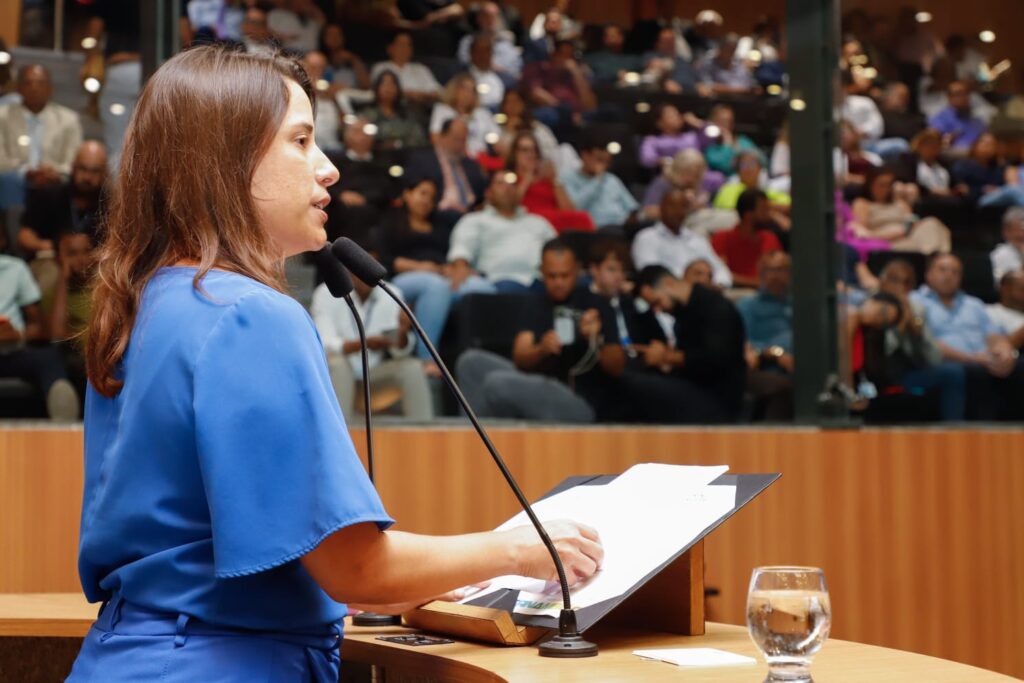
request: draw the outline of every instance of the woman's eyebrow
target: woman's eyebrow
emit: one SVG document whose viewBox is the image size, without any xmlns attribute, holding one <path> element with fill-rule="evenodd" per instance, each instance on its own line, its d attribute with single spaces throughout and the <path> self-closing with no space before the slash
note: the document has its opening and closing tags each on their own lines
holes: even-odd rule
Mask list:
<svg viewBox="0 0 1024 683">
<path fill-rule="evenodd" d="M 303 131 L 301 132 L 312 133 L 313 131 L 313 125 L 306 121 L 302 121 L 294 123 L 290 126 L 290 130 L 294 132 Z"/>
</svg>

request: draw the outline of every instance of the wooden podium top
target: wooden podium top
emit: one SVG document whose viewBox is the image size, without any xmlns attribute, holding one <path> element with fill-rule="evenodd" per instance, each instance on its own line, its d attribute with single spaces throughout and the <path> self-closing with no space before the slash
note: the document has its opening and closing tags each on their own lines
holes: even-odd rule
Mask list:
<svg viewBox="0 0 1024 683">
<path fill-rule="evenodd" d="M 600 624 L 586 634 L 601 647 L 598 658 L 558 660 L 539 657 L 535 647 L 508 648 L 464 642 L 424 647 L 409 647 L 376 640 L 377 636 L 412 631 L 401 627 L 371 628 L 347 626 L 342 651 L 343 660 L 381 665 L 396 674 L 425 677 L 458 683 L 494 682 L 599 681 L 603 683 L 672 681 L 736 683 L 763 680 L 766 668 L 743 627 L 708 623 L 705 636 L 688 636 L 603 630 Z M 880 683 L 912 682 L 947 683 L 997 683 L 1017 680 L 1000 674 L 941 659 L 896 650 L 830 639 L 813 661 L 812 674 L 823 683 L 861 683 L 868 680 Z M 88 604 L 81 594 L 0 594 L 0 636 L 83 637 L 97 614 L 97 605 Z M 631 654 L 634 649 L 677 648 L 681 647 L 713 647 L 759 659 L 758 666 L 692 669 L 642 659 Z"/>
</svg>

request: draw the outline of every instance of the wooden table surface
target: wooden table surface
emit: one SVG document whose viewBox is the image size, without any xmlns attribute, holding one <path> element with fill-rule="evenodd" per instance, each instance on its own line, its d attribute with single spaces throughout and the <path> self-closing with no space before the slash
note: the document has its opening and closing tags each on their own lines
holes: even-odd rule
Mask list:
<svg viewBox="0 0 1024 683">
<path fill-rule="evenodd" d="M 381 628 L 347 627 L 341 656 L 348 661 L 378 664 L 403 675 L 424 676 L 455 683 L 491 682 L 596 681 L 615 683 L 622 681 L 658 683 L 663 681 L 759 683 L 767 671 L 744 627 L 709 623 L 705 636 L 689 637 L 667 634 L 593 630 L 586 635 L 600 645 L 600 655 L 594 659 L 558 660 L 539 657 L 536 648 L 504 648 L 466 642 L 414 648 L 376 640 L 380 634 L 411 632 L 401 627 Z M 1018 680 L 1000 674 L 949 661 L 907 652 L 838 640 L 829 640 L 814 660 L 812 670 L 816 683 L 919 683 L 992 683 Z M 81 594 L 64 593 L 60 594 L 0 594 L 0 636 L 83 637 L 96 616 L 97 606 L 87 603 Z M 682 647 L 712 647 L 756 658 L 758 665 L 721 668 L 685 668 L 639 658 L 631 653 L 636 649 L 678 648 Z"/>
</svg>

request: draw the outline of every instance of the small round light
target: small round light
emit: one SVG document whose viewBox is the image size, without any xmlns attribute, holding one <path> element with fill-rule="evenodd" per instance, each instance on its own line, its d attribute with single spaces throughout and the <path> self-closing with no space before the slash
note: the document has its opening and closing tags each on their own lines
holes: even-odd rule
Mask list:
<svg viewBox="0 0 1024 683">
<path fill-rule="evenodd" d="M 399 178 L 404 174 L 404 170 L 402 166 L 394 165 L 389 168 L 389 175 L 394 178 Z"/>
<path fill-rule="evenodd" d="M 978 36 L 980 41 L 984 43 L 991 43 L 995 42 L 996 38 L 996 34 L 990 30 L 985 30 L 980 32 Z"/>
<path fill-rule="evenodd" d="M 510 184 L 516 184 L 518 181 L 518 176 L 513 172 L 506 172 L 502 178 L 505 183 Z"/>
<path fill-rule="evenodd" d="M 363 133 L 371 137 L 376 135 L 379 131 L 378 126 L 372 123 L 367 123 L 363 128 Z"/>
<path fill-rule="evenodd" d="M 790 108 L 794 111 L 800 112 L 806 110 L 807 104 L 803 99 L 795 98 L 790 101 Z"/>
<path fill-rule="evenodd" d="M 126 110 L 125 106 L 120 103 L 112 103 L 109 108 L 110 113 L 115 116 L 120 116 L 124 114 Z"/>
<path fill-rule="evenodd" d="M 748 58 L 751 62 L 755 63 L 759 63 L 762 61 L 763 57 L 762 53 L 759 50 L 753 49 L 748 52 Z"/>
<path fill-rule="evenodd" d="M 503 125 L 507 123 L 508 119 L 507 115 L 503 113 L 497 113 L 494 117 L 495 123 L 499 125 Z"/>
<path fill-rule="evenodd" d="M 613 155 L 617 155 L 622 151 L 622 147 L 620 143 L 616 141 L 611 141 L 613 142 L 609 142 L 606 148 L 609 153 Z"/>
<path fill-rule="evenodd" d="M 772 84 L 766 87 L 766 92 L 770 95 L 776 96 L 782 93 L 782 87 L 777 84 Z"/>
<path fill-rule="evenodd" d="M 31 141 L 29 136 L 23 134 L 18 137 L 17 140 L 18 145 L 23 147 L 27 147 L 30 145 Z"/>
<path fill-rule="evenodd" d="M 626 72 L 623 78 L 624 82 L 630 85 L 634 85 L 640 83 L 640 74 L 636 72 Z"/>
<path fill-rule="evenodd" d="M 353 114 L 347 114 L 343 117 L 343 121 L 345 125 L 352 125 L 358 121 L 358 117 Z"/>
<path fill-rule="evenodd" d="M 6 51 L 0 51 L 0 65 L 6 65 L 11 62 L 12 58 L 10 53 Z"/>
<path fill-rule="evenodd" d="M 491 132 L 486 134 L 484 139 L 487 144 L 492 145 L 496 144 L 500 140 L 500 136 L 495 132 Z"/>
<path fill-rule="evenodd" d="M 316 89 L 319 91 L 326 91 L 330 87 L 330 83 L 325 79 L 318 79 L 316 82 Z"/>
<path fill-rule="evenodd" d="M 916 14 L 915 18 L 918 23 L 928 23 L 932 21 L 933 17 L 931 13 L 926 11 L 921 11 Z"/>
<path fill-rule="evenodd" d="M 97 38 L 89 36 L 91 37 L 85 37 L 81 42 L 81 47 L 86 50 L 91 50 L 97 47 L 98 43 Z"/>
<path fill-rule="evenodd" d="M 862 66 L 868 64 L 869 60 L 867 56 L 863 54 L 855 55 L 849 60 L 851 64 L 856 65 Z"/>
<path fill-rule="evenodd" d="M 90 93 L 97 93 L 101 88 L 101 83 L 97 78 L 93 77 L 87 77 L 83 83 L 83 86 L 86 91 Z"/>
<path fill-rule="evenodd" d="M 721 134 L 721 129 L 717 125 L 711 124 L 706 126 L 704 130 L 705 135 L 712 138 L 718 138 Z"/>
<path fill-rule="evenodd" d="M 651 106 L 648 102 L 642 101 L 635 104 L 635 111 L 642 114 L 647 113 L 651 111 Z"/>
<path fill-rule="evenodd" d="M 477 85 L 477 92 L 481 95 L 485 95 L 489 93 L 491 89 L 490 85 L 486 83 L 481 83 Z"/>
<path fill-rule="evenodd" d="M 862 77 L 869 80 L 873 80 L 878 77 L 878 71 L 873 67 L 866 67 L 862 69 L 861 74 Z"/>
</svg>

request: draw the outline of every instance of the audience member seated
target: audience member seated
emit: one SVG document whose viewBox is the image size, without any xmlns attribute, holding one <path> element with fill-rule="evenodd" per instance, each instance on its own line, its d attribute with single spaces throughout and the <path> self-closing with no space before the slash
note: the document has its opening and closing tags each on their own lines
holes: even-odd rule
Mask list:
<svg viewBox="0 0 1024 683">
<path fill-rule="evenodd" d="M 619 239 L 608 238 L 596 241 L 589 253 L 589 272 L 591 279 L 590 291 L 605 299 L 614 314 L 619 338 L 627 357 L 627 369 L 645 368 L 642 355 L 634 345 L 646 345 L 655 339 L 665 342 L 665 334 L 653 309 L 645 305 L 646 310 L 642 312 L 638 309 L 637 301 L 627 287 L 626 276 L 630 262 L 628 245 Z"/>
<path fill-rule="evenodd" d="M 531 63 L 544 61 L 548 60 L 555 51 L 557 41 L 561 38 L 565 17 L 557 8 L 552 8 L 544 12 L 541 35 L 534 34 L 525 37 L 522 51 L 523 61 L 527 66 Z"/>
<path fill-rule="evenodd" d="M 862 141 L 870 144 L 881 139 L 884 132 L 884 121 L 878 106 L 869 94 L 872 81 L 861 76 L 859 77 L 851 70 L 842 70 L 841 75 L 843 90 L 843 101 L 841 109 L 841 115 L 842 119 L 849 122 Z"/>
<path fill-rule="evenodd" d="M 55 185 L 67 179 L 75 155 L 82 141 L 82 128 L 77 113 L 52 101 L 52 86 L 48 70 L 37 63 L 20 67 L 17 77 L 17 89 L 22 101 L 0 106 L 0 208 L 23 205 L 26 189 Z"/>
<path fill-rule="evenodd" d="M 389 60 L 374 65 L 369 76 L 376 84 L 383 71 L 390 71 L 398 76 L 401 90 L 410 101 L 417 104 L 429 104 L 438 99 L 441 93 L 441 87 L 429 68 L 422 64 L 414 61 L 412 37 L 408 32 L 399 32 L 393 38 L 387 49 Z"/>
<path fill-rule="evenodd" d="M 715 209 L 711 207 L 711 201 L 726 179 L 720 172 L 707 170 L 707 164 L 702 154 L 696 150 L 684 150 L 676 154 L 668 168 L 650 184 L 645 193 L 642 201 L 644 218 L 651 220 L 659 220 L 661 199 L 669 189 L 675 188 L 687 191 L 693 196 L 693 211 L 687 221 L 687 226 L 704 234 L 709 234 L 717 230 L 731 227 L 736 224 L 737 218 L 735 211 Z"/>
<path fill-rule="evenodd" d="M 662 198 L 660 208 L 660 220 L 656 225 L 641 230 L 634 239 L 632 249 L 633 266 L 640 270 L 651 265 L 660 265 L 677 277 L 681 277 L 687 264 L 697 259 L 704 259 L 713 265 L 715 285 L 725 288 L 732 286 L 732 278 L 728 267 L 719 259 L 706 237 L 685 226 L 686 219 L 693 209 L 693 195 L 686 191 L 674 188 L 666 192 Z"/>
<path fill-rule="evenodd" d="M 880 111 L 884 122 L 884 138 L 910 141 L 925 127 L 926 123 L 922 115 L 911 110 L 911 93 L 907 85 L 903 82 L 895 81 L 887 85 L 881 103 Z"/>
<path fill-rule="evenodd" d="M 471 275 L 456 287 L 449 277 L 451 270 L 447 263 L 451 229 L 443 223 L 435 220 L 434 210 L 437 188 L 430 179 L 413 179 L 406 183 L 399 206 L 392 208 L 383 218 L 374 240 L 381 262 L 388 268 L 392 283 L 401 290 L 405 299 L 414 309 L 428 338 L 438 346 L 454 297 L 473 292 L 493 293 L 493 287 L 479 276 Z M 425 346 L 419 343 L 417 352 L 429 375 L 436 375 L 437 368 Z"/>
<path fill-rule="evenodd" d="M 582 33 L 582 24 L 571 17 L 570 10 L 571 0 L 554 0 L 551 9 L 559 12 L 561 17 L 560 29 L 555 37 L 572 40 L 578 40 Z M 540 12 L 534 18 L 528 28 L 527 34 L 528 38 L 534 40 L 544 37 L 549 32 L 546 25 L 548 12 Z"/>
<path fill-rule="evenodd" d="M 84 353 L 84 338 L 80 336 L 87 328 L 91 307 L 90 281 L 92 277 L 95 263 L 95 231 L 70 231 L 61 232 L 57 241 L 57 261 L 59 268 L 59 275 L 50 301 L 44 303 L 43 308 L 50 311 L 50 337 L 62 355 L 68 378 L 72 383 L 78 396 L 85 396 L 87 382 Z"/>
<path fill-rule="evenodd" d="M 507 169 L 515 174 L 522 204 L 529 212 L 543 217 L 559 232 L 567 230 L 594 230 L 595 226 L 592 217 L 584 211 L 578 210 L 557 176 L 554 164 L 540 156 L 539 145 L 531 133 L 520 133 L 514 138 L 507 164 Z"/>
<path fill-rule="evenodd" d="M 944 146 L 953 153 L 966 154 L 982 134 L 986 132 L 988 127 L 985 122 L 973 116 L 970 97 L 972 86 L 962 81 L 953 81 L 947 88 L 948 105 L 929 119 L 929 127 L 935 129 L 943 136 Z"/>
<path fill-rule="evenodd" d="M 401 412 L 404 417 L 417 420 L 430 420 L 434 414 L 431 396 L 422 362 L 408 357 L 415 344 L 415 337 L 410 331 L 410 324 L 398 305 L 378 287 L 371 288 L 353 275 L 354 290 L 352 299 L 365 327 L 370 392 L 379 391 L 386 386 L 397 386 L 401 391 Z M 353 421 L 357 382 L 364 377 L 360 351 L 362 347 L 357 327 L 351 311 L 345 301 L 334 297 L 328 290 L 326 284 L 320 284 L 314 292 L 311 309 L 311 314 L 325 350 L 332 383 L 341 409 L 349 422 Z"/>
<path fill-rule="evenodd" d="M 701 151 L 701 138 L 695 130 L 686 131 L 688 125 L 698 128 L 704 123 L 690 113 L 682 114 L 674 104 L 665 102 L 656 107 L 654 119 L 658 134 L 645 136 L 641 144 L 640 155 L 640 164 L 646 167 L 663 169 L 680 151 L 688 149 Z"/>
<path fill-rule="evenodd" d="M 481 416 L 578 423 L 587 423 L 603 419 L 617 404 L 614 381 L 625 369 L 625 354 L 620 342 L 615 318 L 609 305 L 599 296 L 577 284 L 579 265 L 571 248 L 559 240 L 553 240 L 544 245 L 541 268 L 545 292 L 531 295 L 514 342 L 511 361 L 491 352 L 474 349 L 463 352 L 456 365 L 459 380 L 473 409 Z"/>
<path fill-rule="evenodd" d="M 1002 334 L 989 317 L 982 301 L 961 291 L 962 263 L 955 254 L 938 254 L 930 260 L 926 273 L 926 283 L 912 295 L 912 300 L 923 306 L 926 322 L 933 332 L 945 360 L 963 364 L 967 372 L 967 394 L 968 416 L 983 419 L 1024 419 L 1024 366 L 1008 338 Z"/>
<path fill-rule="evenodd" d="M 328 155 L 339 171 L 341 180 L 328 188 L 332 200 L 325 210 L 329 216 L 325 228 L 331 241 L 343 235 L 364 244 L 370 231 L 377 223 L 396 191 L 395 184 L 386 166 L 375 159 L 373 151 L 374 143 L 374 126 L 361 118 L 354 118 L 344 128 L 345 152 Z"/>
<path fill-rule="evenodd" d="M 606 141 L 595 136 L 589 136 L 579 148 L 583 166 L 577 171 L 570 171 L 562 174 L 560 178 L 563 187 L 573 205 L 590 216 L 593 224 L 599 227 L 614 226 L 622 226 L 632 219 L 640 205 L 619 178 L 608 170 L 612 161 L 612 154 L 608 151 Z"/>
<path fill-rule="evenodd" d="M 31 346 L 32 342 L 46 342 L 44 324 L 40 306 L 40 292 L 27 265 L 19 258 L 0 253 L 0 378 L 16 378 L 27 382 L 45 398 L 48 415 L 54 421 L 71 421 L 79 418 L 79 397 L 67 378 L 63 361 L 57 349 L 51 346 Z M 6 247 L 5 231 L 0 231 L 0 247 Z"/>
<path fill-rule="evenodd" d="M 229 2 L 228 0 L 191 0 L 183 3 L 188 24 L 188 29 L 195 35 L 203 31 L 208 31 L 215 40 L 237 42 L 241 40 L 241 26 L 244 19 L 245 9 L 242 3 Z M 187 45 L 191 42 L 183 32 L 182 37 L 182 44 Z"/>
<path fill-rule="evenodd" d="M 684 35 L 690 27 L 691 22 L 679 16 L 672 0 L 655 0 L 655 16 L 635 21 L 628 37 L 627 49 L 632 52 L 642 53 L 653 49 L 657 43 L 662 29 L 669 28 L 673 33 L 675 54 L 688 61 L 693 61 L 695 56 Z"/>
<path fill-rule="evenodd" d="M 449 226 L 482 202 L 487 181 L 477 162 L 467 156 L 468 127 L 463 120 L 456 118 L 443 123 L 435 145 L 432 149 L 417 150 L 409 160 L 406 173 L 414 178 L 427 178 L 433 181 L 439 192 L 437 204 L 438 219 Z"/>
<path fill-rule="evenodd" d="M 534 119 L 527 102 L 527 96 L 519 89 L 511 89 L 506 91 L 499 113 L 495 118 L 501 130 L 501 136 L 496 149 L 504 156 L 509 156 L 515 137 L 521 133 L 531 133 L 539 144 L 542 157 L 555 162 L 560 171 L 568 170 L 568 166 L 563 162 L 559 144 L 550 128 L 543 123 Z"/>
<path fill-rule="evenodd" d="M 952 186 L 950 173 L 940 161 L 942 149 L 942 135 L 934 129 L 927 128 L 916 135 L 911 142 L 911 149 L 916 159 L 916 182 L 928 196 L 937 197 L 952 197 L 957 196 Z"/>
<path fill-rule="evenodd" d="M 536 281 L 543 244 L 557 236 L 553 227 L 542 217 L 528 213 L 521 207 L 519 191 L 513 173 L 496 173 L 493 177 L 487 195 L 488 205 L 481 211 L 468 214 L 459 221 L 452 232 L 447 259 L 450 266 L 448 275 L 453 291 L 457 291 L 475 274 L 485 278 L 498 293 L 518 293 L 528 291 Z M 483 286 L 474 281 L 473 290 L 483 291 Z"/>
<path fill-rule="evenodd" d="M 793 353 L 793 312 L 790 289 L 791 273 L 791 259 L 783 251 L 772 251 L 761 256 L 756 263 L 758 290 L 756 295 L 739 300 L 736 305 L 744 324 L 747 341 L 745 356 L 748 368 L 747 389 L 755 398 L 753 418 L 774 421 L 791 419 L 793 415 L 793 388 L 792 375 L 795 367 Z"/>
<path fill-rule="evenodd" d="M 769 253 L 782 250 L 782 245 L 772 231 L 763 227 L 772 223 L 771 210 L 767 194 L 758 189 L 747 189 L 740 194 L 735 207 L 740 219 L 739 223 L 733 229 L 716 232 L 710 240 L 715 251 L 722 259 L 730 270 L 734 286 L 756 288 L 760 283 L 758 271 L 758 264 L 762 257 Z"/>
<path fill-rule="evenodd" d="M 711 94 L 710 88 L 699 81 L 698 75 L 689 59 L 679 54 L 677 48 L 678 34 L 670 27 L 664 27 L 659 30 L 653 50 L 643 55 L 644 80 L 657 83 L 667 92 L 676 94 L 681 93 L 697 93 L 707 97 Z"/>
<path fill-rule="evenodd" d="M 1024 345 L 1024 270 L 1018 270 L 1006 273 L 1000 280 L 1000 299 L 998 303 L 987 306 L 987 313 L 999 332 L 1007 337 L 1013 347 L 1019 351 Z"/>
<path fill-rule="evenodd" d="M 701 83 L 710 88 L 711 95 L 716 96 L 722 95 L 751 94 L 758 90 L 756 82 L 750 69 L 743 59 L 736 54 L 739 36 L 734 33 L 729 33 L 720 40 L 715 48 L 708 52 L 699 63 L 697 70 Z"/>
<path fill-rule="evenodd" d="M 948 228 L 935 218 L 918 219 L 914 214 L 910 204 L 898 194 L 901 188 L 897 187 L 894 173 L 886 168 L 871 171 L 866 179 L 862 195 L 854 200 L 852 207 L 854 222 L 850 227 L 858 238 L 887 240 L 893 250 L 931 254 L 935 252 L 948 252 L 951 247 L 951 236 Z"/>
<path fill-rule="evenodd" d="M 252 54 L 270 55 L 279 50 L 281 46 L 268 27 L 268 20 L 266 11 L 259 5 L 253 5 L 246 9 L 241 28 L 242 42 L 247 53 Z"/>
<path fill-rule="evenodd" d="M 375 77 L 373 84 L 373 104 L 362 112 L 362 116 L 377 127 L 376 136 L 377 145 L 380 149 L 415 148 L 425 146 L 427 142 L 422 125 L 412 117 L 407 108 L 402 88 L 397 76 L 391 70 L 384 70 Z"/>
<path fill-rule="evenodd" d="M 681 423 L 710 423 L 735 421 L 739 414 L 746 380 L 745 341 L 743 322 L 734 305 L 716 290 L 686 279 L 676 279 L 665 268 L 649 267 L 641 270 L 637 280 L 638 295 L 657 311 L 670 313 L 675 319 L 674 334 L 677 348 L 670 353 L 666 347 L 664 358 L 645 358 L 659 366 L 668 365 L 667 373 L 677 379 L 677 386 L 659 402 L 668 413 L 663 421 Z"/>
<path fill-rule="evenodd" d="M 913 266 L 906 260 L 895 259 L 888 262 L 879 274 L 879 294 L 887 296 L 896 309 L 896 314 L 888 324 L 872 324 L 868 320 L 865 329 L 865 367 L 867 377 L 880 393 L 891 387 L 898 386 L 913 394 L 924 394 L 930 391 L 938 392 L 941 419 L 945 421 L 961 421 L 965 418 L 966 404 L 966 375 L 962 364 L 944 361 L 942 353 L 927 321 L 923 305 L 910 296 L 916 287 L 916 274 Z"/>
<path fill-rule="evenodd" d="M 320 50 L 326 56 L 328 64 L 325 77 L 333 86 L 343 89 L 354 89 L 369 90 L 371 81 L 363 60 L 345 47 L 345 36 L 340 25 L 331 23 L 325 26 L 321 34 Z"/>
<path fill-rule="evenodd" d="M 997 245 L 990 255 L 995 282 L 999 283 L 1005 275 L 1011 272 L 1024 269 L 1024 208 L 1018 207 L 1012 207 L 1004 213 L 1002 221 L 1002 233 L 1003 243 Z"/>
<path fill-rule="evenodd" d="M 713 107 L 703 130 L 703 134 L 708 140 L 704 152 L 709 168 L 727 175 L 732 173 L 734 168 L 734 158 L 737 153 L 747 150 L 757 150 L 757 146 L 747 137 L 743 135 L 738 136 L 734 133 L 735 115 L 731 107 L 725 104 L 718 104 Z"/>
<path fill-rule="evenodd" d="M 721 209 L 735 209 L 740 195 L 747 190 L 760 189 L 764 191 L 770 203 L 770 209 L 773 220 L 788 229 L 789 223 L 788 215 L 791 202 L 790 194 L 769 188 L 769 177 L 763 166 L 761 152 L 753 150 L 741 151 L 735 158 L 735 174 L 719 189 L 714 201 L 714 207 Z"/>
<path fill-rule="evenodd" d="M 327 79 L 327 57 L 321 52 L 314 49 L 305 53 L 301 62 L 310 80 L 317 92 L 317 107 L 315 112 L 314 129 L 314 135 L 317 146 L 326 153 L 340 151 L 341 143 L 339 132 L 342 122 L 341 109 L 334 97 L 339 88 L 332 87 Z"/>
<path fill-rule="evenodd" d="M 524 90 L 529 93 L 531 102 L 535 108 L 533 113 L 536 119 L 543 122 L 555 131 L 566 130 L 573 124 L 579 125 L 583 121 L 584 115 L 595 110 L 597 106 L 597 100 L 580 64 L 576 61 L 573 42 L 559 39 L 549 59 L 528 64 L 523 71 L 521 84 Z"/>
<path fill-rule="evenodd" d="M 980 135 L 971 148 L 968 158 L 957 161 L 954 165 L 952 171 L 953 180 L 969 198 L 980 206 L 1003 206 L 1022 205 L 1020 187 L 1007 182 L 1016 180 L 1016 169 L 1008 166 L 1000 156 L 995 136 L 987 132 Z"/>
<path fill-rule="evenodd" d="M 855 185 L 863 185 L 867 177 L 873 169 L 880 168 L 883 164 L 882 157 L 862 148 L 860 138 L 852 124 L 844 120 L 839 124 L 839 146 L 835 151 L 833 160 L 834 170 L 837 178 L 844 186 Z"/>
<path fill-rule="evenodd" d="M 91 140 L 82 143 L 75 156 L 68 181 L 28 189 L 24 210 L 18 235 L 18 245 L 28 261 L 44 299 L 49 300 L 57 281 L 60 269 L 54 259 L 59 236 L 66 232 L 85 232 L 95 236 L 101 217 L 101 204 L 107 173 L 107 152 L 102 142 Z M 50 308 L 44 307 L 46 313 Z"/>
<path fill-rule="evenodd" d="M 498 109 L 505 95 L 507 84 L 511 86 L 514 82 L 514 77 L 497 71 L 493 59 L 492 39 L 483 33 L 471 37 L 470 51 L 467 74 L 475 81 L 479 97 L 480 105 L 493 112 Z"/>
<path fill-rule="evenodd" d="M 477 34 L 463 37 L 458 47 L 457 56 L 461 63 L 475 65 L 481 70 L 483 60 L 474 57 L 474 49 L 481 50 L 484 44 L 483 37 L 491 41 L 486 44 L 492 58 L 485 61 L 489 69 L 505 75 L 511 80 L 517 79 L 522 70 L 522 57 L 515 43 L 515 36 L 509 31 L 502 28 L 501 10 L 496 2 L 483 2 L 476 12 Z M 480 82 L 484 82 L 477 73 L 473 75 Z M 500 102 L 501 97 L 499 94 L 495 102 Z"/>
<path fill-rule="evenodd" d="M 436 56 L 452 55 L 456 51 L 458 42 L 467 31 L 467 26 L 465 21 L 466 9 L 456 0 L 397 0 L 394 4 L 400 15 L 400 25 L 416 31 L 417 41 L 428 54 Z"/>
<path fill-rule="evenodd" d="M 724 19 L 721 14 L 714 10 L 707 9 L 699 11 L 694 19 L 685 29 L 683 35 L 689 48 L 691 55 L 690 59 L 696 63 L 705 58 L 709 52 L 718 46 L 724 23 Z"/>
<path fill-rule="evenodd" d="M 320 33 L 326 21 L 324 13 L 313 0 L 278 0 L 275 7 L 267 13 L 267 27 L 277 36 L 283 47 L 301 53 L 317 49 Z"/>
<path fill-rule="evenodd" d="M 641 71 L 643 64 L 639 55 L 624 52 L 625 33 L 621 26 L 614 24 L 608 24 L 603 27 L 601 48 L 585 55 L 584 62 L 590 70 L 596 83 L 611 84 L 621 81 L 626 73 L 633 73 Z"/>
<path fill-rule="evenodd" d="M 467 150 L 470 156 L 474 158 L 487 151 L 489 138 L 498 139 L 500 131 L 494 121 L 493 114 L 480 105 L 477 84 L 468 72 L 455 75 L 448 83 L 440 101 L 434 105 L 430 123 L 431 138 L 436 143 L 442 127 L 445 122 L 457 117 L 465 123 L 468 129 Z"/>
</svg>

